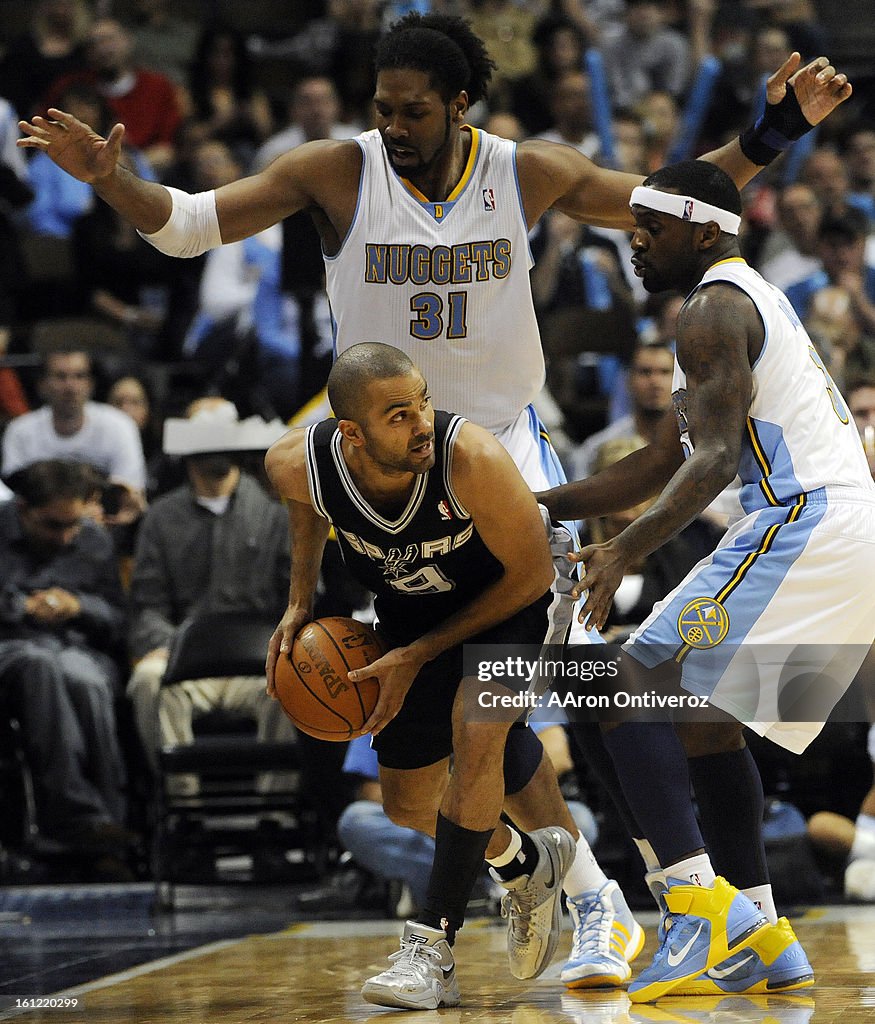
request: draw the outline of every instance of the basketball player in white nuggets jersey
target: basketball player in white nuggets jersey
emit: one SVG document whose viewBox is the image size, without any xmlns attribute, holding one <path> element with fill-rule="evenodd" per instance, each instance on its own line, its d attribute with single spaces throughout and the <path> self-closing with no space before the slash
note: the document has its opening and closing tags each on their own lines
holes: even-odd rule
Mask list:
<svg viewBox="0 0 875 1024">
<path fill-rule="evenodd" d="M 594 477 L 538 496 L 554 516 L 589 517 L 633 506 L 661 491 L 654 505 L 614 539 L 578 552 L 588 593 L 581 614 L 600 627 L 627 565 L 638 563 L 730 488 L 737 512 L 724 538 L 653 611 L 625 645 L 623 689 L 661 686 L 649 669 L 666 662 L 681 672 L 681 687 L 734 716 L 680 727 L 690 760 L 671 722 L 628 722 L 605 726 L 605 739 L 633 814 L 657 856 L 648 878 L 674 916 L 653 962 L 629 987 L 632 1001 L 649 1001 L 662 995 L 791 990 L 811 985 L 814 975 L 788 922 L 776 916 L 762 844 L 762 786 L 739 723 L 796 752 L 804 750 L 856 672 L 875 635 L 875 489 L 858 434 L 840 395 L 788 300 L 742 260 L 737 242 L 742 201 L 731 180 L 712 164 L 692 160 L 659 170 L 630 195 L 635 224 L 632 263 L 648 291 L 675 289 L 689 294 L 678 318 L 673 412 L 658 440 Z M 798 715 L 809 721 L 781 721 L 782 691 L 800 671 L 817 676 L 819 703 Z M 692 779 L 709 848 L 739 890 L 716 877 L 688 796 Z"/>
</svg>

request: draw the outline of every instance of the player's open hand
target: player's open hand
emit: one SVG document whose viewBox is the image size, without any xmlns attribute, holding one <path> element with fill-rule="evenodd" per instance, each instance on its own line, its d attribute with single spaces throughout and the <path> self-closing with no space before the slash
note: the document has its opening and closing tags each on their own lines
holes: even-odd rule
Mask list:
<svg viewBox="0 0 875 1024">
<path fill-rule="evenodd" d="M 581 579 L 571 591 L 575 599 L 586 593 L 586 597 L 578 617 L 588 631 L 594 628 L 601 630 L 607 618 L 615 594 L 625 574 L 627 565 L 626 560 L 615 541 L 609 541 L 603 544 L 589 545 L 567 556 L 571 562 L 582 563 Z"/>
<path fill-rule="evenodd" d="M 378 700 L 371 715 L 364 724 L 363 731 L 378 734 L 399 712 L 408 691 L 423 664 L 422 660 L 414 654 L 410 646 L 393 649 L 367 666 L 347 673 L 350 681 L 357 682 L 370 678 L 377 678 L 379 685 L 379 693 Z"/>
<path fill-rule="evenodd" d="M 48 111 L 49 118 L 34 116 L 32 122 L 20 121 L 19 126 L 25 137 L 16 140 L 19 147 L 42 150 L 61 168 L 79 180 L 91 184 L 111 174 L 118 164 L 125 128 L 120 124 L 115 124 L 106 140 L 88 125 L 69 114 L 52 107 Z"/>
<path fill-rule="evenodd" d="M 804 117 L 810 125 L 816 125 L 826 117 L 841 103 L 852 95 L 852 87 L 846 75 L 837 71 L 826 57 L 819 57 L 800 68 L 801 55 L 795 50 L 783 64 L 767 81 L 767 103 L 778 104 L 785 98 L 788 83 L 792 86 Z"/>
</svg>

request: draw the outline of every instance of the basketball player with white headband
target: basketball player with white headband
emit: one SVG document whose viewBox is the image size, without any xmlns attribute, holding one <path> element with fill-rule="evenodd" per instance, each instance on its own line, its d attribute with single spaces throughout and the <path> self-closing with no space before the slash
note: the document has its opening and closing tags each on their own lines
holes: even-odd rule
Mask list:
<svg viewBox="0 0 875 1024">
<path fill-rule="evenodd" d="M 762 842 L 763 793 L 757 767 L 743 739 L 743 724 L 796 754 L 809 746 L 875 639 L 875 589 L 859 585 L 875 573 L 875 489 L 860 439 L 844 402 L 787 298 L 746 264 L 738 245 L 742 199 L 732 180 L 712 163 L 688 161 L 661 169 L 631 191 L 633 264 L 647 291 L 681 290 L 689 295 L 678 316 L 673 408 L 655 441 L 593 477 L 537 495 L 555 518 L 584 518 L 611 514 L 659 495 L 649 509 L 614 539 L 584 548 L 571 558 L 585 567 L 578 591 L 588 590 L 581 614 L 589 628 L 601 628 L 624 572 L 685 527 L 720 495 L 733 506 L 729 529 L 716 548 L 653 611 L 625 644 L 620 689 L 636 692 L 665 687 L 670 667 L 672 692 L 706 698 L 715 709 L 707 722 L 635 721 L 603 724 L 604 737 L 631 809 L 657 857 L 647 878 L 666 911 L 656 958 L 629 987 L 632 1001 L 649 1001 L 664 995 L 789 991 L 813 984 L 813 971 L 787 920 L 776 916 Z M 700 831 L 689 795 L 693 781 L 702 827 Z M 789 697 L 795 721 L 782 720 Z M 734 884 L 715 876 L 715 866 Z"/>
</svg>

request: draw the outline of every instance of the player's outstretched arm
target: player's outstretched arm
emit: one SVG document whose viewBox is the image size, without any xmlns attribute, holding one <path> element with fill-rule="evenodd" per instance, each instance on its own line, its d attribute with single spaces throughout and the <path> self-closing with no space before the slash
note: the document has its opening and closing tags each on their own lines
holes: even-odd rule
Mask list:
<svg viewBox="0 0 875 1024">
<path fill-rule="evenodd" d="M 259 232 L 302 209 L 313 206 L 327 207 L 337 216 L 341 211 L 342 197 L 348 193 L 354 203 L 360 166 L 360 152 L 355 143 L 329 140 L 307 143 L 283 155 L 260 173 L 221 187 L 214 192 L 193 196 L 139 178 L 120 163 L 125 127 L 117 123 L 106 138 L 67 112 L 52 107 L 47 118 L 37 116 L 30 122 L 18 122 L 23 135 L 16 143 L 21 147 L 41 150 L 69 174 L 92 185 L 98 195 L 145 235 L 160 236 L 148 239 L 162 251 L 176 256 L 193 256 L 223 243 L 236 241 Z"/>
<path fill-rule="evenodd" d="M 741 189 L 767 164 L 850 97 L 852 88 L 845 74 L 837 72 L 826 57 L 820 57 L 800 68 L 801 56 L 795 51 L 768 80 L 765 113 L 737 139 L 701 157 L 718 165 L 730 175 Z M 628 204 L 631 190 L 642 181 L 640 176 L 599 167 L 571 147 L 532 139 L 519 145 L 517 152 L 519 179 L 528 223 L 530 228 L 548 208 L 554 207 L 580 221 L 594 225 L 631 230 L 633 226 Z"/>
<path fill-rule="evenodd" d="M 288 433 L 270 448 L 265 458 L 265 466 L 269 479 L 288 509 L 291 571 L 289 604 L 269 642 L 265 667 L 268 695 L 276 697 L 275 670 L 278 658 L 287 656 L 295 636 L 306 623 L 312 620 L 314 602 L 324 549 L 330 530 L 329 522 L 317 514 L 310 499 L 305 462 L 305 430 L 296 430 Z"/>
<path fill-rule="evenodd" d="M 678 317 L 678 359 L 685 372 L 687 381 L 685 418 L 694 449 L 670 479 L 655 503 L 617 536 L 603 544 L 589 545 L 570 558 L 584 564 L 583 576 L 572 592 L 578 597 L 585 590 L 589 591 L 578 618 L 590 628 L 602 628 L 627 566 L 635 564 L 679 532 L 698 515 L 731 483 L 737 473 L 752 391 L 749 343 L 757 334 L 762 342 L 762 329 L 750 297 L 730 286 L 715 285 L 705 288 L 688 301 Z"/>
</svg>

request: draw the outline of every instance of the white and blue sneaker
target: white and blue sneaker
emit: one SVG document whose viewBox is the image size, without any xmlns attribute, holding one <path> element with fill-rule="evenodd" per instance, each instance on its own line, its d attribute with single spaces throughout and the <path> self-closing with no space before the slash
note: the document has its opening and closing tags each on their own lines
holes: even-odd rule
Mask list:
<svg viewBox="0 0 875 1024">
<path fill-rule="evenodd" d="M 813 969 L 787 918 L 781 917 L 775 925 L 771 925 L 757 936 L 751 945 L 735 953 L 726 960 L 709 969 L 699 976 L 675 988 L 671 995 L 764 994 L 797 991 L 814 985 Z"/>
<path fill-rule="evenodd" d="M 566 903 L 573 923 L 573 943 L 570 956 L 561 972 L 561 980 L 570 989 L 620 986 L 632 976 L 630 964 L 640 953 L 645 941 L 644 931 L 634 918 L 616 881 L 608 880 L 600 889 L 587 891 L 575 897 L 566 897 Z"/>
<path fill-rule="evenodd" d="M 443 930 L 435 929 L 416 922 L 406 921 L 401 940 L 400 950 L 388 956 L 392 966 L 365 982 L 361 994 L 365 1000 L 376 1005 L 410 1009 L 435 1010 L 442 1006 L 458 1006 L 461 1001 L 455 974 L 455 965 L 452 951 Z"/>
<path fill-rule="evenodd" d="M 629 986 L 628 995 L 632 1002 L 648 1002 L 657 999 L 727 959 L 732 954 L 751 945 L 759 934 L 770 926 L 768 920 L 749 899 L 719 876 L 710 888 L 694 885 L 672 878 L 666 880 L 668 889 L 664 898 L 670 917 L 666 920 L 667 928 L 652 962 Z"/>
</svg>

